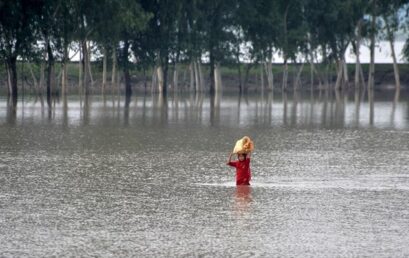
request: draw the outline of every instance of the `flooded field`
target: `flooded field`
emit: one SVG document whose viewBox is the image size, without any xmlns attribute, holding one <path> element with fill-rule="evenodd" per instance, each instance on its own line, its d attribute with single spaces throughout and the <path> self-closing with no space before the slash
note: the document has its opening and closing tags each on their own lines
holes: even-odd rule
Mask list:
<svg viewBox="0 0 409 258">
<path fill-rule="evenodd" d="M 33 97 L 20 100 L 16 110 L 9 109 L 6 98 L 0 98 L 0 245 L 0 257 L 37 256 L 153 256 L 170 257 L 189 256 L 348 257 L 352 256 L 409 257 L 409 158 L 409 96 L 402 92 L 397 97 L 394 92 L 376 92 L 368 94 L 343 94 L 323 91 L 314 93 L 262 94 L 244 97 L 221 95 L 212 98 L 200 95 L 170 96 L 166 99 L 158 96 L 135 96 L 130 99 L 114 96 L 69 97 L 54 103 L 52 110 Z M 236 139 L 250 135 L 256 144 L 251 163 L 253 177 L 251 186 L 235 187 L 234 170 L 224 165 Z"/>
</svg>

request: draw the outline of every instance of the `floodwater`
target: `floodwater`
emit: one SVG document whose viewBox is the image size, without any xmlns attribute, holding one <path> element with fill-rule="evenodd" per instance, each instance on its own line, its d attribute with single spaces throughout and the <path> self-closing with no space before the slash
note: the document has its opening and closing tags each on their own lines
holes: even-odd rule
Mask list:
<svg viewBox="0 0 409 258">
<path fill-rule="evenodd" d="M 156 96 L 134 96 L 128 102 L 124 98 L 92 96 L 87 99 L 74 96 L 54 103 L 50 110 L 33 96 L 20 100 L 15 110 L 8 108 L 6 97 L 0 98 L 0 257 L 99 256 L 152 256 L 157 257 L 192 256 L 223 257 L 227 256 L 296 257 L 409 257 L 409 97 L 404 92 L 397 96 L 393 92 L 376 92 L 368 94 L 338 94 L 323 91 L 311 93 L 266 94 L 244 97 L 221 95 L 211 98 L 207 96 L 170 96 L 166 99 Z M 256 147 L 251 162 L 253 178 L 251 187 L 234 185 L 234 171 L 224 164 L 236 140 L 245 135 L 252 136 Z"/>
</svg>

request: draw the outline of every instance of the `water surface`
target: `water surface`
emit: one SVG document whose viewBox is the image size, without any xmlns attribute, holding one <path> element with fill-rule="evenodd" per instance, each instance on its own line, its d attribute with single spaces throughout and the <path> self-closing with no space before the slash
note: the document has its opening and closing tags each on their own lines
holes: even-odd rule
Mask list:
<svg viewBox="0 0 409 258">
<path fill-rule="evenodd" d="M 54 102 L 52 110 L 33 97 L 20 100 L 16 110 L 9 109 L 5 98 L 0 98 L 0 229 L 0 256 L 10 257 L 25 256 L 238 256 L 316 257 L 351 256 L 407 257 L 409 237 L 409 115 L 408 96 L 402 92 L 397 99 L 394 93 L 354 94 L 338 94 L 323 91 L 314 93 L 262 94 L 245 97 L 220 95 L 215 98 L 194 95 L 180 96 L 171 95 L 166 99 L 156 96 L 133 96 L 129 102 L 123 98 L 92 96 L 87 99 L 74 96 Z M 224 165 L 236 139 L 248 134 L 254 139 L 256 147 L 252 162 L 253 181 L 251 187 L 235 187 L 234 170 Z"/>
</svg>

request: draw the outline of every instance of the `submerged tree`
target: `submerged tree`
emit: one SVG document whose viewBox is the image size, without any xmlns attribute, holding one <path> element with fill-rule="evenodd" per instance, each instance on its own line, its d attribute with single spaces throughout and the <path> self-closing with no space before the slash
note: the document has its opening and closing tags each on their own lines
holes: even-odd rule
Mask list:
<svg viewBox="0 0 409 258">
<path fill-rule="evenodd" d="M 384 34 L 390 45 L 393 62 L 394 73 L 396 88 L 400 90 L 400 80 L 399 69 L 397 63 L 397 56 L 395 52 L 395 35 L 403 21 L 403 17 L 400 12 L 400 8 L 407 0 L 393 0 L 391 1 L 384 1 L 380 2 L 380 6 L 383 22 L 383 30 Z"/>
<path fill-rule="evenodd" d="M 39 16 L 42 4 L 37 2 L 22 0 L 16 0 L 14 1 L 5 1 L 1 3 L 0 8 L 0 58 L 4 60 L 6 65 L 8 86 L 8 92 L 12 99 L 12 103 L 16 104 L 17 102 L 18 91 L 17 84 L 17 57 L 27 57 L 33 52 L 37 33 L 37 20 Z"/>
<path fill-rule="evenodd" d="M 259 0 L 252 2 L 243 0 L 239 2 L 238 19 L 241 27 L 243 28 L 245 41 L 250 42 L 251 46 L 250 50 L 251 60 L 254 62 L 259 62 L 262 64 L 261 71 L 261 78 L 264 78 L 264 70 L 267 75 L 268 84 L 268 88 L 272 90 L 273 88 L 273 77 L 272 73 L 273 51 L 277 48 L 279 29 L 280 31 L 278 10 L 277 3 L 273 1 Z"/>
</svg>

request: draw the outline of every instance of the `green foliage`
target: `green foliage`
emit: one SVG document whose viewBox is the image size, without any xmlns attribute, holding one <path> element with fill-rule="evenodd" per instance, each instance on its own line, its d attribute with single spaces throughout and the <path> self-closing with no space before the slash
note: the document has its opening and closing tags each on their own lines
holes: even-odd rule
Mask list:
<svg viewBox="0 0 409 258">
<path fill-rule="evenodd" d="M 0 59 L 18 58 L 16 56 L 25 57 L 29 56 L 31 52 L 33 52 L 38 29 L 38 19 L 40 16 L 42 4 L 41 1 L 38 3 L 33 1 L 23 0 L 10 0 L 6 1 L 2 1 L 0 5 Z"/>
<path fill-rule="evenodd" d="M 138 67 L 147 70 L 156 65 L 162 65 L 165 71 L 170 63 L 186 63 L 194 61 L 208 61 L 212 66 L 217 63 L 226 64 L 239 63 L 243 53 L 243 43 L 249 47 L 249 59 L 255 62 L 270 62 L 274 52 L 280 52 L 285 60 L 295 60 L 306 57 L 313 52 L 323 51 L 325 60 L 341 60 L 348 45 L 354 42 L 358 23 L 362 25 L 361 36 L 366 37 L 372 33 L 385 37 L 394 37 L 396 31 L 409 28 L 408 9 L 408 0 L 259 0 L 89 0 L 0 0 L 0 58 L 2 62 L 16 58 L 38 61 L 43 59 L 47 42 L 57 62 L 63 60 L 65 51 L 84 41 L 91 41 L 107 54 L 116 48 L 122 64 L 128 65 L 132 53 Z M 379 26 L 374 32 L 370 30 L 369 22 L 372 16 L 376 15 Z M 405 55 L 409 58 L 409 47 L 405 47 Z M 124 50 L 124 46 L 129 47 L 130 52 Z M 390 33 L 385 32 L 388 24 Z"/>
</svg>

